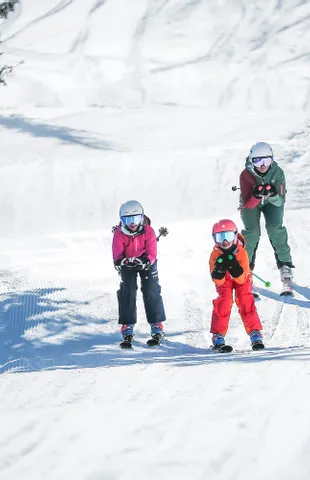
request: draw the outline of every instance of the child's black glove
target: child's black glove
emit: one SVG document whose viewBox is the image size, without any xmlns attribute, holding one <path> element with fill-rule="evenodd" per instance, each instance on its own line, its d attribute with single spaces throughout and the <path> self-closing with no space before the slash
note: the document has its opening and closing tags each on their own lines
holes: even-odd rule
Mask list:
<svg viewBox="0 0 310 480">
<path fill-rule="evenodd" d="M 243 269 L 239 263 L 235 255 L 230 253 L 230 254 L 227 255 L 226 260 L 227 265 L 227 269 L 232 277 L 236 278 L 243 274 Z"/>
<path fill-rule="evenodd" d="M 225 276 L 227 268 L 226 263 L 226 261 L 224 255 L 221 256 L 216 259 L 216 260 L 214 269 L 211 274 L 212 278 L 219 280 L 221 280 Z"/>
<path fill-rule="evenodd" d="M 124 259 L 122 258 L 119 259 L 114 262 L 114 266 L 116 270 L 120 273 L 123 267 L 122 263 Z"/>
<path fill-rule="evenodd" d="M 130 258 L 123 258 L 119 259 L 114 262 L 115 269 L 120 273 L 122 271 L 132 269 L 136 269 L 138 265 L 138 263 L 140 264 L 142 263 L 138 258 L 138 262 L 136 262 L 137 259 L 134 257 Z"/>
<path fill-rule="evenodd" d="M 151 263 L 147 257 L 143 256 L 136 258 L 135 261 L 137 265 L 137 267 L 136 265 L 137 270 L 149 270 L 151 266 Z"/>
</svg>

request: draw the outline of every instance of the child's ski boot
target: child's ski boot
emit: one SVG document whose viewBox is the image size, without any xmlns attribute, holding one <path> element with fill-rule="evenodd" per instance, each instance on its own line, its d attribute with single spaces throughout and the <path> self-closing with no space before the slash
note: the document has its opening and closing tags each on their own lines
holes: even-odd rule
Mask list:
<svg viewBox="0 0 310 480">
<path fill-rule="evenodd" d="M 132 348 L 133 330 L 133 325 L 122 325 L 121 327 L 121 331 L 124 340 L 120 343 L 120 347 L 124 349 L 130 349 Z"/>
<path fill-rule="evenodd" d="M 152 338 L 147 341 L 147 345 L 150 346 L 159 346 L 162 339 L 164 336 L 164 327 L 162 323 L 160 322 L 159 322 L 157 323 L 150 324 L 151 328 L 151 336 Z"/>
<path fill-rule="evenodd" d="M 224 335 L 220 334 L 213 334 L 212 339 L 213 346 L 212 348 L 217 351 L 221 353 L 225 353 L 230 352 L 234 349 L 231 346 L 227 345 L 225 345 L 225 342 Z"/>
<path fill-rule="evenodd" d="M 258 330 L 254 330 L 250 332 L 250 338 L 253 351 L 254 350 L 260 350 L 265 348 L 262 339 L 262 335 L 260 331 Z"/>
</svg>

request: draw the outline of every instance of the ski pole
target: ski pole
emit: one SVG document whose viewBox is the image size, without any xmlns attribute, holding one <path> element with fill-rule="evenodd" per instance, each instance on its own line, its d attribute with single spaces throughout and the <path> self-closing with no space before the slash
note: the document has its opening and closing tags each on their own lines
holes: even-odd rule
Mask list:
<svg viewBox="0 0 310 480">
<path fill-rule="evenodd" d="M 265 283 L 263 284 L 267 287 L 270 287 L 271 285 L 270 281 L 266 281 L 264 280 L 256 274 L 253 271 L 252 274 L 254 276 L 263 283 Z"/>
</svg>

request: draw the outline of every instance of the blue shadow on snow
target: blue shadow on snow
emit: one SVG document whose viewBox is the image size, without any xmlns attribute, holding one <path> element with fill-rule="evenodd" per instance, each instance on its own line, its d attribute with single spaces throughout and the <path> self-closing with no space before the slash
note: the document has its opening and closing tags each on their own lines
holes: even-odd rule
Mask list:
<svg viewBox="0 0 310 480">
<path fill-rule="evenodd" d="M 48 138 L 55 138 L 65 144 L 74 144 L 85 147 L 98 150 L 117 150 L 116 146 L 109 142 L 104 141 L 83 136 L 86 131 L 79 131 L 65 127 L 61 127 L 53 125 L 41 123 L 20 116 L 14 115 L 6 117 L 0 115 L 0 126 L 9 129 L 15 130 L 22 133 L 27 133 L 35 137 Z"/>
<path fill-rule="evenodd" d="M 47 288 L 15 293 L 8 293 L 0 302 L 0 374 L 6 371 L 19 372 L 26 372 L 48 370 L 126 366 L 136 364 L 146 364 L 161 363 L 179 367 L 203 365 L 211 365 L 215 363 L 251 363 L 275 360 L 310 360 L 310 351 L 300 346 L 294 346 L 287 348 L 269 348 L 260 352 L 252 352 L 250 348 L 229 354 L 218 354 L 207 348 L 199 348 L 177 341 L 173 341 L 173 337 L 191 332 L 178 332 L 168 335 L 159 348 L 151 349 L 145 345 L 146 335 L 137 335 L 134 350 L 124 351 L 119 348 L 120 336 L 116 319 L 112 321 L 74 313 L 79 306 L 89 302 L 74 302 L 66 300 L 56 300 L 50 297 L 53 292 L 64 291 L 64 288 Z M 94 328 L 94 333 L 89 333 L 89 327 L 92 322 L 103 326 L 104 332 L 98 332 L 98 328 Z"/>
</svg>

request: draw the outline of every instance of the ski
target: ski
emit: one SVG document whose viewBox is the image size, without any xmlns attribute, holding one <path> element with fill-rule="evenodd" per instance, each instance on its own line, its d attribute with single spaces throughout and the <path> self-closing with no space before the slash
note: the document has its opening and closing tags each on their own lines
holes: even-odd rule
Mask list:
<svg viewBox="0 0 310 480">
<path fill-rule="evenodd" d="M 125 339 L 119 344 L 120 348 L 125 349 L 132 349 L 132 340 L 133 336 L 131 335 L 127 335 L 123 338 Z"/>
<path fill-rule="evenodd" d="M 233 351 L 233 347 L 229 345 L 219 345 L 217 346 L 213 346 L 212 349 L 217 352 L 222 353 L 229 353 Z"/>
<path fill-rule="evenodd" d="M 152 338 L 148 340 L 147 340 L 146 344 L 151 347 L 154 346 L 159 346 L 162 339 L 164 335 L 162 334 L 158 334 L 154 333 L 153 335 L 152 333 Z"/>
</svg>

